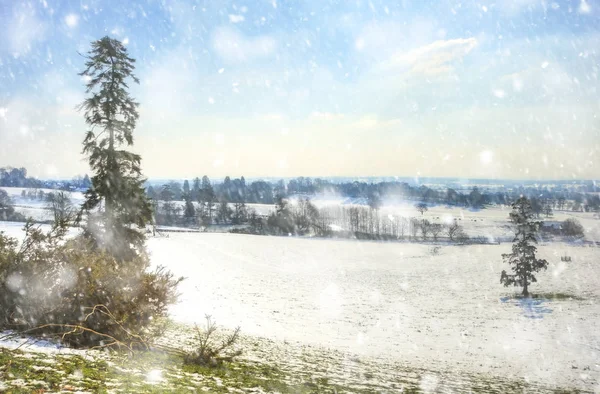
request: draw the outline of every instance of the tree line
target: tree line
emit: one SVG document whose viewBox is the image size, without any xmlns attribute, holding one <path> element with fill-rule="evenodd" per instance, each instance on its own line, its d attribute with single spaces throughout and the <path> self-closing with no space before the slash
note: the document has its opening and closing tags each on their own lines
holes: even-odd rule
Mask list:
<svg viewBox="0 0 600 394">
<path fill-rule="evenodd" d="M 247 183 L 244 177 L 233 179 L 226 176 L 222 183 L 213 184 L 207 175 L 181 183 L 172 181 L 160 186 L 150 186 L 145 190 L 153 205 L 156 224 L 172 226 L 192 226 L 218 224 L 242 224 L 248 222 L 251 216 L 261 216 L 247 208 L 246 204 L 277 204 L 283 199 L 308 199 L 318 193 L 337 193 L 343 197 L 358 198 L 358 205 L 363 205 L 377 210 L 382 206 L 385 199 L 399 199 L 418 202 L 423 206 L 440 204 L 481 209 L 492 204 L 510 206 L 522 196 L 527 196 L 536 217 L 552 217 L 554 210 L 565 210 L 595 212 L 600 212 L 600 197 L 596 194 L 534 189 L 526 189 L 526 194 L 518 194 L 514 191 L 490 193 L 480 191 L 479 187 L 473 187 L 469 193 L 460 193 L 450 187 L 441 192 L 425 186 L 414 187 L 402 182 L 385 182 L 377 183 L 355 182 L 338 184 L 318 179 L 302 178 L 293 179 L 286 183 L 282 180 L 273 183 L 262 181 Z"/>
<path fill-rule="evenodd" d="M 187 198 L 193 201 L 237 202 L 267 204 L 273 204 L 279 196 L 286 198 L 294 196 L 311 196 L 328 194 L 357 200 L 372 206 L 381 205 L 382 199 L 399 199 L 480 209 L 492 204 L 499 205 L 510 205 L 522 196 L 526 196 L 531 202 L 535 214 L 541 213 L 548 208 L 563 210 L 567 209 L 571 210 L 598 211 L 600 207 L 600 197 L 595 193 L 578 192 L 561 189 L 553 189 L 534 187 L 519 187 L 509 191 L 489 192 L 474 186 L 467 192 L 461 192 L 451 188 L 437 190 L 424 185 L 413 186 L 405 182 L 386 182 L 372 183 L 359 181 L 338 183 L 317 178 L 300 177 L 286 181 L 282 180 L 271 182 L 260 180 L 247 183 L 244 177 L 233 179 L 227 175 L 221 183 L 214 183 L 206 176 L 180 182 L 172 181 L 160 186 L 148 186 L 147 195 L 154 200 L 183 201 Z"/>
<path fill-rule="evenodd" d="M 74 177 L 70 180 L 40 180 L 34 177 L 29 177 L 26 168 L 0 167 L 0 187 L 40 188 L 58 189 L 67 191 L 80 190 L 87 190 L 91 185 L 91 181 L 88 175 Z"/>
</svg>

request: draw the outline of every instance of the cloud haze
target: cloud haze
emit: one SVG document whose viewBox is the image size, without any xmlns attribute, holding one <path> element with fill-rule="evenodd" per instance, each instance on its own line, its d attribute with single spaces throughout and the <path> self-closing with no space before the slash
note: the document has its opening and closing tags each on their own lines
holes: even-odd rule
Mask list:
<svg viewBox="0 0 600 394">
<path fill-rule="evenodd" d="M 163 6 L 134 1 L 109 4 L 56 2 L 11 5 L 0 16 L 0 35 L 7 37 L 0 47 L 0 165 L 24 166 L 38 176 L 71 176 L 88 171 L 79 149 L 86 127 L 74 107 L 84 96 L 83 83 L 77 75 L 84 63 L 77 52 L 86 51 L 90 41 L 108 33 L 124 41 L 136 62 L 141 85 L 132 87 L 132 93 L 141 104 L 135 151 L 142 153 L 145 174 L 150 177 L 233 176 L 444 176 L 510 178 L 600 178 L 600 89 L 598 64 L 600 43 L 599 11 L 593 2 L 558 1 L 550 3 L 526 0 L 459 4 L 452 2 L 322 2 L 259 2 L 255 3 L 172 1 Z"/>
</svg>

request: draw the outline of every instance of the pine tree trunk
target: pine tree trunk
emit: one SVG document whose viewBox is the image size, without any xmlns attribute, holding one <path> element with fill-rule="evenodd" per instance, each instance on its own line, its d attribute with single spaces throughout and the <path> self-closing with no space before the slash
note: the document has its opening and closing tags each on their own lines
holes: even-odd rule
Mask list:
<svg viewBox="0 0 600 394">
<path fill-rule="evenodd" d="M 112 127 L 110 127 L 109 132 L 109 136 L 108 159 L 108 166 L 109 182 L 112 181 L 111 176 L 114 175 L 116 168 L 114 160 L 114 131 Z M 110 193 L 106 198 L 105 205 L 105 209 L 107 217 L 112 219 L 113 205 L 111 195 L 110 197 Z"/>
<path fill-rule="evenodd" d="M 107 107 L 106 114 L 109 124 L 109 136 L 108 159 L 107 167 L 109 176 L 108 181 L 113 182 L 112 178 L 116 172 L 117 168 L 116 167 L 114 149 L 115 151 L 114 142 L 114 130 L 112 125 L 113 115 L 111 110 L 112 98 L 115 87 L 114 72 L 115 74 L 115 63 L 113 57 L 110 55 L 111 69 L 111 80 L 110 91 L 111 103 Z M 105 207 L 106 215 L 112 223 L 113 204 L 112 197 L 112 193 L 109 193 L 106 197 Z"/>
</svg>

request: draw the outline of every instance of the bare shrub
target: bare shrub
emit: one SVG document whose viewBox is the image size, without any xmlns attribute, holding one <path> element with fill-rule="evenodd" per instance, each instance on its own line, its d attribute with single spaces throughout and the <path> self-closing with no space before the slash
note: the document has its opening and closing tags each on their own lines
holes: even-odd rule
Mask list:
<svg viewBox="0 0 600 394">
<path fill-rule="evenodd" d="M 430 226 L 430 231 L 433 237 L 434 241 L 437 241 L 440 233 L 442 232 L 443 228 L 443 227 L 441 224 L 437 223 L 432 223 Z"/>
<path fill-rule="evenodd" d="M 217 337 L 217 325 L 212 319 L 210 315 L 205 315 L 206 320 L 204 330 L 196 326 L 195 346 L 194 350 L 184 356 L 185 363 L 209 366 L 218 366 L 227 361 L 232 361 L 234 357 L 238 356 L 242 353 L 241 350 L 232 350 L 239 338 L 240 327 L 236 328 L 233 333 L 220 340 Z"/>
</svg>

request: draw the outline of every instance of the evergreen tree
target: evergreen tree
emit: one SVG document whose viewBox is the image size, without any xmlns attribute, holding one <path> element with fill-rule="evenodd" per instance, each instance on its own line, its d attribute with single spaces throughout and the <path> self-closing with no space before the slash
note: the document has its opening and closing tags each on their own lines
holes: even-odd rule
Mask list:
<svg viewBox="0 0 600 394">
<path fill-rule="evenodd" d="M 548 218 L 552 216 L 553 216 L 553 211 L 552 206 L 553 204 L 551 200 L 546 200 L 544 203 L 543 207 L 543 211 L 547 219 Z"/>
<path fill-rule="evenodd" d="M 82 187 L 86 189 L 89 189 L 92 185 L 91 181 L 89 177 L 90 176 L 86 174 L 83 179 L 82 182 Z"/>
<path fill-rule="evenodd" d="M 184 221 L 187 226 L 193 225 L 195 224 L 196 214 L 194 205 L 192 201 L 190 192 L 186 193 L 184 193 L 183 197 L 185 202 L 184 215 L 183 213 L 184 219 Z"/>
<path fill-rule="evenodd" d="M 133 144 L 133 133 L 139 116 L 137 108 L 138 104 L 128 93 L 128 80 L 140 83 L 133 73 L 135 60 L 128 56 L 126 48 L 116 39 L 105 37 L 92 43 L 92 48 L 88 53 L 84 71 L 79 74 L 87 79 L 86 91 L 89 95 L 79 107 L 84 113 L 85 121 L 89 127 L 83 143 L 83 152 L 87 157 L 94 174 L 91 180 L 92 185 L 86 192 L 82 211 L 88 214 L 85 234 L 98 246 L 106 250 L 116 258 L 125 259 L 134 256 L 141 248 L 145 239 L 142 229 L 151 221 L 152 215 L 151 205 L 144 192 L 144 179 L 141 172 L 141 156 L 123 149 Z"/>
<path fill-rule="evenodd" d="M 188 180 L 185 180 L 183 184 L 183 194 L 189 194 L 190 192 L 190 188 Z"/>
<path fill-rule="evenodd" d="M 232 212 L 228 205 L 227 201 L 222 200 L 219 205 L 217 212 L 217 221 L 222 224 L 224 224 L 230 221 Z"/>
<path fill-rule="evenodd" d="M 234 204 L 233 218 L 232 220 L 233 224 L 239 224 L 243 223 L 247 221 L 247 212 L 246 205 L 243 201 L 239 201 L 235 203 Z"/>
<path fill-rule="evenodd" d="M 193 184 L 191 192 L 191 196 L 192 200 L 197 201 L 199 200 L 201 187 L 201 182 L 199 178 L 197 177 L 193 179 Z"/>
<path fill-rule="evenodd" d="M 534 220 L 534 214 L 531 203 L 527 198 L 523 196 L 518 199 L 512 206 L 512 211 L 509 218 L 516 228 L 516 233 L 513 241 L 512 252 L 507 254 L 502 255 L 504 261 L 508 263 L 511 267 L 513 274 L 508 274 L 503 270 L 501 274 L 501 282 L 506 286 L 523 286 L 523 296 L 529 296 L 528 287 L 531 283 L 538 282 L 534 273 L 547 269 L 548 263 L 545 259 L 537 259 L 535 254 L 537 250 L 536 243 L 536 235 L 542 223 Z"/>
<path fill-rule="evenodd" d="M 209 178 L 205 175 L 202 179 L 201 186 L 199 202 L 205 206 L 205 214 L 206 218 L 205 222 L 209 223 L 212 221 L 214 208 L 215 210 L 216 196 L 214 190 L 212 186 Z"/>
</svg>

